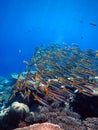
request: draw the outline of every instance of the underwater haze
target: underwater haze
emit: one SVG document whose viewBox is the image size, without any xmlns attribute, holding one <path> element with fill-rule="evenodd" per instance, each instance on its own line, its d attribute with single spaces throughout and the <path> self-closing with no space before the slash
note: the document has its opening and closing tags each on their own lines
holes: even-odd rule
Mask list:
<svg viewBox="0 0 98 130">
<path fill-rule="evenodd" d="M 25 70 L 25 65 L 23 64 L 23 60 L 25 60 L 29 61 L 34 52 L 36 46 L 43 45 L 47 45 L 47 44 L 52 42 L 61 44 L 64 42 L 71 45 L 73 43 L 77 43 L 81 49 L 92 48 L 90 49 L 98 50 L 98 12 L 98 0 L 0 0 L 0 76 L 8 76 L 12 73 L 19 73 Z"/>
</svg>

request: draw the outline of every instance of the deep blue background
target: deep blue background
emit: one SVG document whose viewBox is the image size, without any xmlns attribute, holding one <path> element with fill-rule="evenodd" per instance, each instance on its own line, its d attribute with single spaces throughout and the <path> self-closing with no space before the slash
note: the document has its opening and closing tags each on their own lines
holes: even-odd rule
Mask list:
<svg viewBox="0 0 98 130">
<path fill-rule="evenodd" d="M 98 4 L 98 0 L 0 0 L 0 75 L 7 76 L 14 72 L 20 72 L 24 70 L 25 69 L 25 65 L 23 64 L 23 60 L 29 60 L 32 55 L 34 51 L 35 46 L 37 46 L 40 44 L 46 44 L 52 42 L 60 43 L 65 42 L 69 44 L 73 43 L 77 43 L 80 45 L 81 49 L 90 48 L 95 49 L 93 50 L 98 50 L 97 43 L 98 45 Z M 96 23 L 97 25 L 97 26 L 93 26 L 88 23 Z M 19 53 L 19 48 L 21 51 L 21 53 Z"/>
</svg>

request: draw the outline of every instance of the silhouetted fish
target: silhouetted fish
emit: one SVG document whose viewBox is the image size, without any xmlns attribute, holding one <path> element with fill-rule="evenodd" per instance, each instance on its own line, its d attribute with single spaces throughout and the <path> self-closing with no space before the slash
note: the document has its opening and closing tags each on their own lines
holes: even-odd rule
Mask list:
<svg viewBox="0 0 98 130">
<path fill-rule="evenodd" d="M 89 23 L 89 25 L 96 26 L 98 25 L 95 23 Z"/>
</svg>

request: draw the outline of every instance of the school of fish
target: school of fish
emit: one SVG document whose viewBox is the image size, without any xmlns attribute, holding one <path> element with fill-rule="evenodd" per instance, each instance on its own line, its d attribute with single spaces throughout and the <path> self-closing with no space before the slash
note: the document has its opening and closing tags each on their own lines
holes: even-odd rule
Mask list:
<svg viewBox="0 0 98 130">
<path fill-rule="evenodd" d="M 37 101 L 43 105 L 48 105 L 48 99 L 61 103 L 66 101 L 66 97 L 68 94 L 72 95 L 79 94 L 83 94 L 87 96 L 98 96 L 98 50 L 95 50 L 97 51 L 91 49 L 81 50 L 78 45 L 74 43 L 70 46 L 66 44 L 65 43 L 61 45 L 53 43 L 50 43 L 47 47 L 41 46 L 37 47 L 34 54 L 31 58 L 29 62 L 24 60 L 24 62 L 26 65 L 26 69 L 27 73 L 25 74 L 19 74 L 17 81 L 13 86 L 13 91 L 10 100 L 12 99 L 18 94 L 25 100 L 28 102 L 32 101 L 30 100 Z M 32 71 L 33 68 L 36 71 Z M 23 78 L 20 77 L 22 76 Z"/>
</svg>

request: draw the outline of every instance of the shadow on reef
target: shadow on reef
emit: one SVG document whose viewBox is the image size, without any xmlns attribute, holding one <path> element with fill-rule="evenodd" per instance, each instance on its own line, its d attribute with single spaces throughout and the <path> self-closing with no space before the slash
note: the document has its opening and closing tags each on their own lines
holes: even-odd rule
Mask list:
<svg viewBox="0 0 98 130">
<path fill-rule="evenodd" d="M 77 94 L 74 99 L 72 103 L 71 101 L 71 105 L 73 109 L 73 111 L 74 111 L 80 114 L 83 120 L 84 119 L 88 117 L 98 117 L 98 96 L 89 97 L 82 94 Z"/>
</svg>

